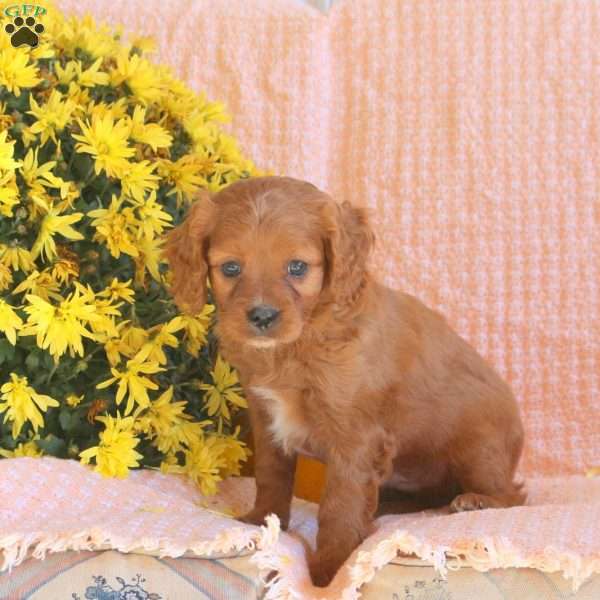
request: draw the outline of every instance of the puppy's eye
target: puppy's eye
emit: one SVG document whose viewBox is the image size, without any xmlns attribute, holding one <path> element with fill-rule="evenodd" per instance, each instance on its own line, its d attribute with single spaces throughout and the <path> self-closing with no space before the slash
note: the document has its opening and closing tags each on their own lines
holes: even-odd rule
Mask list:
<svg viewBox="0 0 600 600">
<path fill-rule="evenodd" d="M 229 261 L 221 265 L 221 270 L 225 277 L 229 277 L 230 278 L 239 276 L 241 272 L 241 265 L 234 261 Z"/>
<path fill-rule="evenodd" d="M 304 261 L 298 260 L 291 260 L 288 265 L 288 273 L 295 277 L 300 277 L 304 275 L 308 269 L 308 265 Z"/>
</svg>

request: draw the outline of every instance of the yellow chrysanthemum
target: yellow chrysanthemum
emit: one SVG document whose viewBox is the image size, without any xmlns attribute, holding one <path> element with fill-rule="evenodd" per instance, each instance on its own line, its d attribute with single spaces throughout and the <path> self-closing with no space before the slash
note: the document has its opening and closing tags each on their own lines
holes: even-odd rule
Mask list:
<svg viewBox="0 0 600 600">
<path fill-rule="evenodd" d="M 78 396 L 74 394 L 68 394 L 66 398 L 66 402 L 68 406 L 72 407 L 76 407 L 80 404 L 84 397 L 83 395 Z"/>
<path fill-rule="evenodd" d="M 182 469 L 178 463 L 178 459 L 175 453 L 172 452 L 165 455 L 164 459 L 162 460 L 159 468 L 162 473 L 181 473 Z"/>
<path fill-rule="evenodd" d="M 0 53 L 0 86 L 4 87 L 11 93 L 18 97 L 20 96 L 21 88 L 30 88 L 35 86 L 41 82 L 36 64 L 29 64 L 29 55 L 26 49 L 20 48 L 4 47 Z"/>
<path fill-rule="evenodd" d="M 28 294 L 25 299 L 30 303 L 23 310 L 29 315 L 26 323 L 19 333 L 21 336 L 36 335 L 36 342 L 38 347 L 48 350 L 56 362 L 68 349 L 70 356 L 84 356 L 82 338 L 95 339 L 94 334 L 85 327 L 99 318 L 96 305 L 78 286 L 74 292 L 56 306 L 39 297 Z"/>
<path fill-rule="evenodd" d="M 35 180 L 27 192 L 25 198 L 29 201 L 28 205 L 29 219 L 30 222 L 41 220 L 51 211 L 55 215 L 70 211 L 72 207 L 73 200 L 79 196 L 78 190 L 74 187 L 72 182 L 62 180 L 60 177 L 56 177 L 52 172 L 43 173 L 43 177 Z M 51 188 L 59 190 L 62 198 L 60 201 L 55 195 L 50 193 Z M 48 163 L 41 167 L 47 167 Z"/>
<path fill-rule="evenodd" d="M 0 448 L 0 456 L 5 458 L 26 457 L 36 457 L 43 456 L 43 451 L 39 447 L 34 440 L 39 438 L 39 436 L 35 436 L 35 438 L 30 441 L 23 443 L 19 443 L 13 451 Z"/>
<path fill-rule="evenodd" d="M 155 153 L 160 148 L 168 148 L 172 145 L 173 138 L 171 134 L 157 123 L 146 123 L 146 109 L 138 104 L 134 109 L 133 114 L 130 121 L 131 127 L 130 137 L 137 142 L 149 145 Z"/>
<path fill-rule="evenodd" d="M 107 116 L 111 116 L 115 120 L 125 119 L 127 122 L 129 118 L 128 111 L 128 104 L 126 98 L 121 98 L 115 102 L 106 102 L 90 101 L 87 106 L 86 111 L 89 117 L 103 118 Z"/>
<path fill-rule="evenodd" d="M 140 328 L 131 328 L 128 321 L 122 321 L 116 325 L 116 336 L 99 336 L 99 340 L 103 343 L 107 358 L 111 367 L 115 366 L 121 362 L 121 357 L 133 358 L 139 350 L 147 338 L 146 332 L 140 329 L 144 335 L 142 340 L 135 339 L 135 335 L 131 335 L 130 330 Z M 134 342 L 130 343 L 133 338 Z"/>
<path fill-rule="evenodd" d="M 199 106 L 196 101 L 193 109 L 183 117 L 183 127 L 192 140 L 193 153 L 208 151 L 214 155 L 214 147 L 218 140 L 220 130 L 217 126 L 216 121 L 225 122 L 230 120 L 228 115 L 223 112 L 223 106 L 219 103 L 212 103 Z"/>
<path fill-rule="evenodd" d="M 61 25 L 57 42 L 72 56 L 76 54 L 77 50 L 81 49 L 95 58 L 104 57 L 109 57 L 115 55 L 120 49 L 118 38 L 112 30 L 107 25 L 97 26 L 94 19 L 89 14 L 80 19 L 74 17 L 65 20 Z"/>
<path fill-rule="evenodd" d="M 235 476 L 241 476 L 243 465 L 252 454 L 252 452 L 245 443 L 238 439 L 223 436 L 225 437 L 222 438 L 225 443 L 225 448 L 223 454 L 226 464 L 222 471 L 224 477 Z"/>
<path fill-rule="evenodd" d="M 79 276 L 79 267 L 77 262 L 68 258 L 60 258 L 53 263 L 50 273 L 51 277 L 60 284 L 68 283 Z"/>
<path fill-rule="evenodd" d="M 9 341 L 14 346 L 16 343 L 17 331 L 22 328 L 23 323 L 21 318 L 14 312 L 13 307 L 4 300 L 0 298 L 0 331 L 3 332 Z"/>
<path fill-rule="evenodd" d="M 43 219 L 40 227 L 37 239 L 33 245 L 31 254 L 34 259 L 41 255 L 48 260 L 52 260 L 57 255 L 54 235 L 59 234 L 70 240 L 82 240 L 84 236 L 71 227 L 72 224 L 81 220 L 83 213 L 75 213 L 64 215 L 60 215 L 57 210 L 52 208 L 48 212 Z"/>
<path fill-rule="evenodd" d="M 236 428 L 235 432 L 228 436 L 219 433 L 208 436 L 204 435 L 193 439 L 190 443 L 186 443 L 179 452 L 183 451 L 185 462 L 183 466 L 179 465 L 176 450 L 166 453 L 165 459 L 160 466 L 160 470 L 165 473 L 181 473 L 186 474 L 199 485 L 206 495 L 214 494 L 217 490 L 216 485 L 221 479 L 233 475 L 240 475 L 241 465 L 252 453 L 245 443 L 239 440 L 239 428 Z M 204 479 L 204 487 L 201 485 Z"/>
<path fill-rule="evenodd" d="M 68 60 L 64 65 L 64 66 L 59 63 L 55 64 L 55 72 L 58 83 L 67 86 L 74 81 L 77 75 L 77 65 L 79 61 L 75 60 Z"/>
<path fill-rule="evenodd" d="M 148 191 L 156 191 L 159 185 L 160 177 L 154 173 L 157 165 L 146 160 L 137 162 L 131 163 L 127 170 L 122 174 L 121 183 L 123 194 L 130 197 L 139 202 L 143 202 L 145 196 Z"/>
<path fill-rule="evenodd" d="M 221 161 L 232 166 L 236 166 L 240 165 L 243 169 L 245 162 L 249 165 L 251 161 L 245 161 L 242 157 L 237 140 L 233 137 L 222 132 L 219 132 L 217 139 L 217 143 L 215 147 L 215 153 L 219 156 Z"/>
<path fill-rule="evenodd" d="M 191 315 L 185 314 L 181 316 L 182 321 L 185 333 L 184 340 L 187 352 L 197 358 L 200 348 L 206 344 L 207 340 L 207 332 L 215 309 L 214 305 L 207 304 L 198 315 Z"/>
<path fill-rule="evenodd" d="M 13 280 L 12 272 L 10 269 L 0 262 L 0 291 L 4 291 L 12 284 Z"/>
<path fill-rule="evenodd" d="M 139 250 L 135 243 L 139 222 L 134 213 L 133 208 L 129 207 L 121 208 L 122 202 L 113 194 L 109 209 L 99 209 L 88 212 L 88 216 L 93 219 L 92 224 L 96 229 L 94 239 L 105 243 L 110 251 L 112 256 L 117 258 L 123 253 L 135 257 L 139 255 Z"/>
<path fill-rule="evenodd" d="M 156 196 L 156 192 L 152 191 L 144 201 L 131 200 L 137 213 L 137 217 L 140 224 L 138 231 L 138 237 L 144 236 L 149 239 L 162 235 L 166 228 L 170 226 L 172 219 L 171 215 L 164 210 L 162 205 L 157 202 Z"/>
<path fill-rule="evenodd" d="M 198 388 L 207 392 L 205 403 L 209 416 L 217 416 L 228 421 L 232 418 L 228 404 L 229 403 L 239 408 L 246 408 L 247 404 L 245 400 L 240 394 L 241 390 L 237 373 L 219 354 L 216 361 L 215 368 L 210 372 L 213 379 L 213 384 L 200 383 Z"/>
<path fill-rule="evenodd" d="M 129 304 L 133 304 L 135 296 L 134 290 L 130 288 L 131 280 L 125 281 L 126 282 L 120 281 L 116 278 L 113 278 L 109 286 L 108 286 L 97 295 L 102 298 L 107 298 L 112 302 L 119 300 L 123 300 Z"/>
<path fill-rule="evenodd" d="M 30 131 L 35 134 L 41 134 L 41 144 L 44 145 L 49 138 L 57 144 L 56 134 L 62 132 L 70 121 L 76 108 L 75 102 L 63 96 L 58 90 L 53 89 L 47 101 L 41 105 L 37 103 L 33 95 L 30 96 L 30 111 L 27 112 L 37 119 L 30 127 Z"/>
<path fill-rule="evenodd" d="M 238 439 L 240 430 L 239 426 L 230 436 L 218 435 L 213 436 L 215 449 L 219 451 L 224 464 L 221 470 L 221 475 L 225 477 L 233 475 L 240 475 L 241 465 L 247 459 L 251 452 L 245 443 Z"/>
<path fill-rule="evenodd" d="M 7 141 L 8 131 L 5 130 L 0 132 L 0 170 L 14 170 L 21 166 L 21 161 L 14 161 L 14 150 L 15 140 Z"/>
<path fill-rule="evenodd" d="M 0 263 L 10 268 L 14 271 L 21 270 L 26 273 L 34 269 L 34 261 L 29 250 L 16 244 L 6 245 L 0 244 Z"/>
<path fill-rule="evenodd" d="M 167 194 L 170 195 L 176 194 L 179 203 L 183 200 L 190 200 L 197 193 L 201 186 L 207 186 L 209 181 L 201 174 L 202 170 L 202 166 L 193 155 L 185 155 L 175 162 L 165 160 L 161 160 L 158 167 L 159 173 L 173 185 L 173 189 Z"/>
<path fill-rule="evenodd" d="M 56 161 L 49 161 L 40 165 L 38 160 L 39 146 L 34 149 L 29 149 L 25 156 L 20 172 L 24 182 L 27 186 L 31 188 L 48 185 L 47 179 L 56 165 Z"/>
<path fill-rule="evenodd" d="M 61 212 L 62 206 L 54 203 L 54 199 L 51 199 L 47 193 L 46 188 L 51 188 L 59 190 L 62 199 L 72 196 L 72 183 L 68 182 L 57 176 L 52 172 L 56 165 L 56 161 L 49 161 L 40 165 L 38 159 L 38 154 L 39 148 L 29 149 L 23 161 L 20 173 L 26 185 L 30 188 L 28 194 L 33 203 L 29 206 L 31 214 L 31 218 L 36 218 L 40 215 L 45 213 L 54 205 L 55 212 Z M 78 196 L 77 192 L 74 197 Z"/>
<path fill-rule="evenodd" d="M 66 441 L 66 456 L 80 458 L 104 474 L 123 476 L 142 461 L 137 438 L 151 444 L 147 461 L 164 469 L 186 473 L 211 494 L 220 478 L 237 472 L 248 449 L 224 426 L 243 401 L 235 375 L 219 360 L 213 373 L 214 382 L 201 393 L 213 414 L 209 421 L 195 422 L 198 410 L 188 398 L 175 401 L 180 377 L 190 381 L 190 366 L 183 353 L 198 355 L 207 340 L 213 306 L 206 306 L 200 315 L 174 315 L 172 301 L 165 298 L 163 286 L 169 275 L 160 245 L 183 202 L 189 202 L 201 187 L 214 190 L 237 178 L 254 173 L 252 164 L 241 156 L 234 141 L 223 136 L 218 124 L 227 120 L 221 104 L 209 102 L 176 78 L 168 67 L 150 63 L 143 54 L 152 47 L 149 39 L 125 40 L 109 26 L 98 26 L 91 17 L 66 19 L 50 4 L 43 20 L 45 30 L 37 48 L 12 48 L 9 36 L 0 36 L 0 88 L 6 97 L 0 102 L 0 220 L 5 219 L 0 251 L 0 336 L 6 337 L 5 372 L 27 367 L 62 389 L 60 418 L 45 418 L 44 412 L 57 401 L 36 393 L 20 375 L 0 377 L 0 418 L 22 437 L 0 448 L 0 456 L 39 455 L 38 442 L 54 454 L 56 441 Z M 97 388 L 110 388 L 114 393 L 95 398 L 83 393 L 84 387 L 101 381 Z M 24 438 L 24 428 L 32 434 L 44 424 L 46 436 L 42 442 Z M 86 422 L 93 426 L 98 414 L 110 414 L 103 427 L 76 427 Z M 67 430 L 79 432 L 77 442 L 64 437 Z M 204 432 L 206 424 L 217 434 Z M 114 417 L 115 404 L 122 411 Z"/>
<path fill-rule="evenodd" d="M 164 74 L 164 79 L 167 83 L 167 89 L 165 94 L 158 100 L 158 105 L 172 116 L 180 121 L 184 119 L 196 109 L 198 102 L 198 97 L 185 83 L 169 76 L 169 74 Z"/>
<path fill-rule="evenodd" d="M 173 402 L 173 387 L 171 386 L 140 415 L 138 410 L 136 420 L 136 430 L 145 434 L 148 439 L 153 440 L 153 443 L 159 451 L 168 454 L 182 450 L 184 446 L 190 446 L 203 435 L 203 427 L 211 421 L 192 422 L 193 417 L 184 412 L 186 405 L 185 401 Z"/>
<path fill-rule="evenodd" d="M 156 51 L 156 42 L 151 37 L 145 36 L 139 36 L 131 39 L 131 47 L 140 51 L 143 53 L 150 53 Z"/>
<path fill-rule="evenodd" d="M 155 281 L 161 282 L 161 275 L 159 270 L 160 264 L 165 261 L 162 251 L 163 238 L 151 238 L 144 236 L 137 243 L 137 247 L 139 251 L 139 255 L 135 260 L 136 269 L 135 274 L 135 282 L 137 286 L 145 287 L 145 272 L 147 270 Z"/>
<path fill-rule="evenodd" d="M 133 359 L 127 362 L 126 370 L 122 372 L 115 368 L 111 368 L 112 378 L 98 384 L 96 389 L 105 389 L 117 381 L 119 384 L 115 400 L 118 406 L 121 403 L 126 393 L 128 394 L 125 414 L 128 415 L 132 412 L 133 408 L 136 403 L 141 407 L 148 407 L 150 403 L 148 394 L 148 390 L 154 390 L 158 389 L 158 385 L 141 374 L 154 374 L 165 370 L 155 362 L 151 361 L 143 362 Z"/>
<path fill-rule="evenodd" d="M 4 175 L 0 174 L 0 215 L 9 218 L 13 217 L 13 208 L 19 204 L 19 191 L 17 183 L 15 171 L 7 171 Z"/>
<path fill-rule="evenodd" d="M 132 355 L 131 348 L 124 344 L 122 340 L 118 337 L 107 339 L 104 343 L 104 347 L 107 358 L 111 367 L 113 367 L 120 363 L 121 359 L 121 355 L 130 356 Z"/>
<path fill-rule="evenodd" d="M 123 478 L 127 476 L 128 470 L 139 466 L 139 460 L 144 457 L 135 450 L 140 440 L 135 436 L 133 428 L 134 422 L 133 417 L 107 416 L 96 418 L 105 424 L 105 429 L 99 434 L 100 444 L 79 453 L 83 464 L 88 464 L 93 457 L 96 464 L 94 471 L 101 473 L 103 476 Z"/>
<path fill-rule="evenodd" d="M 121 52 L 117 58 L 117 67 L 111 73 L 111 82 L 114 86 L 118 86 L 124 83 L 128 86 L 132 93 L 143 103 L 155 102 L 163 96 L 167 87 L 165 82 L 157 68 L 145 59 L 136 54 L 130 55 L 125 52 Z"/>
<path fill-rule="evenodd" d="M 227 465 L 222 450 L 219 444 L 217 436 L 210 436 L 196 441 L 192 443 L 191 447 L 183 450 L 185 461 L 185 465 L 183 469 L 187 476 L 199 486 L 201 491 L 205 495 L 214 495 L 217 491 L 217 485 L 223 478 L 222 469 Z"/>
<path fill-rule="evenodd" d="M 75 105 L 75 114 L 81 115 L 86 112 L 86 108 L 90 101 L 90 96 L 89 89 L 80 86 L 74 82 L 70 82 L 67 92 L 67 96 Z"/>
<path fill-rule="evenodd" d="M 98 58 L 95 62 L 86 69 L 84 69 L 80 61 L 76 61 L 76 77 L 80 86 L 92 88 L 96 86 L 104 86 L 109 84 L 109 77 L 108 73 L 100 71 L 102 63 L 102 58 Z"/>
<path fill-rule="evenodd" d="M 225 163 L 215 152 L 214 146 L 206 147 L 205 145 L 194 148 L 193 158 L 199 173 L 204 176 L 208 176 L 212 173 L 216 174 L 220 177 L 213 177 L 214 181 L 219 181 L 224 174 L 228 172 L 232 172 L 236 171 L 236 165 L 233 163 Z"/>
<path fill-rule="evenodd" d="M 134 354 L 138 352 L 148 339 L 149 335 L 146 329 L 127 323 L 125 323 L 122 333 L 122 340 L 133 350 Z"/>
<path fill-rule="evenodd" d="M 0 102 L 0 130 L 5 130 L 12 126 L 16 118 L 11 114 L 7 114 L 7 106 L 6 102 Z"/>
<path fill-rule="evenodd" d="M 44 421 L 42 413 L 47 411 L 48 407 L 59 406 L 58 402 L 49 396 L 36 393 L 34 389 L 28 386 L 28 381 L 26 377 L 20 377 L 14 373 L 10 373 L 10 381 L 0 387 L 0 413 L 6 413 L 5 418 L 8 422 L 12 421 L 12 437 L 16 438 L 27 421 L 31 422 L 34 432 L 37 432 L 39 428 L 44 426 Z"/>
<path fill-rule="evenodd" d="M 167 357 L 162 346 L 167 346 L 175 348 L 179 345 L 179 340 L 173 334 L 184 327 L 182 319 L 179 316 L 166 323 L 157 326 L 149 332 L 152 337 L 141 349 L 136 356 L 136 360 L 141 361 L 149 360 L 157 363 L 163 365 L 167 363 Z"/>
<path fill-rule="evenodd" d="M 218 122 L 223 123 L 228 122 L 232 119 L 226 113 L 223 104 L 218 102 L 208 102 L 203 94 L 199 99 L 195 101 L 195 107 L 185 115 L 183 119 L 183 125 L 186 131 L 195 143 L 201 143 L 205 144 L 207 136 L 214 135 L 216 129 L 212 127 L 207 129 L 208 123 Z"/>
<path fill-rule="evenodd" d="M 109 299 L 102 299 L 92 296 L 91 302 L 95 305 L 95 318 L 90 321 L 90 329 L 96 334 L 105 334 L 109 336 L 118 336 L 118 330 L 115 323 L 122 316 L 119 308 L 122 303 L 115 304 Z M 99 336 L 96 336 L 95 340 L 99 341 Z"/>
<path fill-rule="evenodd" d="M 52 300 L 62 301 L 62 297 L 59 292 L 60 290 L 60 285 L 52 276 L 50 272 L 46 271 L 39 272 L 35 270 L 12 291 L 13 295 L 24 293 L 28 293 L 41 298 L 46 301 Z"/>
<path fill-rule="evenodd" d="M 91 154 L 95 160 L 95 173 L 99 174 L 103 169 L 110 177 L 119 177 L 128 167 L 129 163 L 127 159 L 133 156 L 136 150 L 128 145 L 129 127 L 126 121 L 122 119 L 115 122 L 112 114 L 108 114 L 103 117 L 92 116 L 91 122 L 83 122 L 80 118 L 78 122 L 83 134 L 72 134 L 73 138 L 79 141 L 75 147 L 77 152 Z"/>
</svg>

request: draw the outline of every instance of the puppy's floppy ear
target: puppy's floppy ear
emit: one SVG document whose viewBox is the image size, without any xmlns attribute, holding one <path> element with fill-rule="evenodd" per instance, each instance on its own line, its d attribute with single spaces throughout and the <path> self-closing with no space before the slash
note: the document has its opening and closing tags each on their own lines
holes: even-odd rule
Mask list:
<svg viewBox="0 0 600 600">
<path fill-rule="evenodd" d="M 347 202 L 340 205 L 332 201 L 325 204 L 322 213 L 325 233 L 324 244 L 327 267 L 325 282 L 325 286 L 335 304 L 340 308 L 350 306 L 355 303 L 366 283 L 367 275 L 367 263 L 370 252 L 375 241 L 375 236 L 369 224 L 367 209 L 356 207 Z"/>
<path fill-rule="evenodd" d="M 216 218 L 216 207 L 208 193 L 204 193 L 191 207 L 183 223 L 168 233 L 165 246 L 164 253 L 169 263 L 172 274 L 172 279 L 170 291 L 181 311 L 189 313 L 197 313 L 201 311 L 207 301 L 207 283 L 208 267 L 206 259 L 206 250 L 209 236 L 215 224 Z"/>
</svg>

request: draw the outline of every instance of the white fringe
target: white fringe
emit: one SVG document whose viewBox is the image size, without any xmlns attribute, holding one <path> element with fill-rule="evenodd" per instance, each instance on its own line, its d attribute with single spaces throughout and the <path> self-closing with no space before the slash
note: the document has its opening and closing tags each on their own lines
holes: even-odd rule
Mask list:
<svg viewBox="0 0 600 600">
<path fill-rule="evenodd" d="M 176 544 L 165 538 L 136 538 L 126 537 L 98 528 L 68 532 L 59 536 L 45 533 L 22 535 L 17 533 L 0 538 L 0 571 L 9 570 L 18 565 L 26 558 L 30 556 L 41 560 L 50 552 L 114 549 L 124 553 L 141 552 L 157 554 L 161 557 L 179 557 L 189 552 L 201 557 L 208 557 L 234 552 L 265 550 L 276 544 L 280 533 L 279 520 L 275 517 L 268 517 L 265 525 L 259 528 L 237 527 L 221 532 L 213 540 L 200 542 L 189 546 Z"/>
<path fill-rule="evenodd" d="M 221 532 L 214 540 L 200 542 L 191 546 L 179 545 L 163 538 L 130 539 L 99 528 L 70 532 L 60 536 L 54 536 L 42 533 L 25 535 L 13 534 L 0 538 L 1 563 L 0 571 L 11 570 L 29 556 L 42 560 L 49 552 L 114 549 L 124 553 L 135 552 L 157 553 L 162 557 L 178 557 L 190 552 L 201 557 L 245 551 L 256 551 L 251 561 L 257 565 L 266 590 L 265 600 L 304 600 L 306 596 L 290 575 L 291 562 L 278 543 L 281 534 L 279 519 L 273 514 L 266 518 L 266 525 L 253 529 L 237 527 Z M 448 570 L 470 567 L 478 571 L 500 568 L 531 568 L 546 572 L 561 572 L 565 578 L 572 579 L 574 592 L 594 573 L 600 573 L 600 552 L 594 556 L 586 557 L 549 547 L 540 553 L 524 556 L 505 538 L 485 538 L 450 547 L 436 547 L 404 530 L 396 530 L 387 538 L 378 543 L 373 550 L 358 552 L 355 563 L 349 568 L 350 582 L 343 591 L 339 600 L 357 600 L 360 596 L 359 588 L 373 579 L 377 572 L 397 557 L 399 553 L 415 556 L 430 563 L 442 577 L 446 577 Z M 322 593 L 327 596 L 327 588 Z"/>
<path fill-rule="evenodd" d="M 361 596 L 359 588 L 373 579 L 377 572 L 397 557 L 398 553 L 415 556 L 430 563 L 441 576 L 446 578 L 448 570 L 457 570 L 463 567 L 470 567 L 481 572 L 499 568 L 531 568 L 546 572 L 561 572 L 566 579 L 571 579 L 575 593 L 585 580 L 595 573 L 600 573 L 600 553 L 591 557 L 583 557 L 548 547 L 541 553 L 523 557 L 506 538 L 485 538 L 452 547 L 435 547 L 405 531 L 397 530 L 384 540 L 378 543 L 373 550 L 359 552 L 355 562 L 349 570 L 350 582 L 342 591 L 339 600 L 357 600 Z M 282 556 L 277 544 L 257 551 L 251 560 L 258 566 L 266 588 L 265 600 L 316 600 L 314 596 L 308 597 L 298 588 L 297 583 L 290 575 L 289 560 Z M 332 598 L 325 587 L 322 592 L 324 598 Z M 265 579 L 273 570 L 278 573 L 269 580 Z"/>
</svg>

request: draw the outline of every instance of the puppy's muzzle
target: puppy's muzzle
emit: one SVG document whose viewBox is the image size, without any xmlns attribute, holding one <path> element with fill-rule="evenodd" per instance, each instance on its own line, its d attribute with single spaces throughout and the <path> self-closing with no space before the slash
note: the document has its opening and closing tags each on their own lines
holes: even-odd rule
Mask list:
<svg viewBox="0 0 600 600">
<path fill-rule="evenodd" d="M 247 316 L 249 322 L 254 328 L 262 333 L 271 328 L 278 319 L 280 311 L 268 305 L 260 305 L 248 311 Z"/>
</svg>

